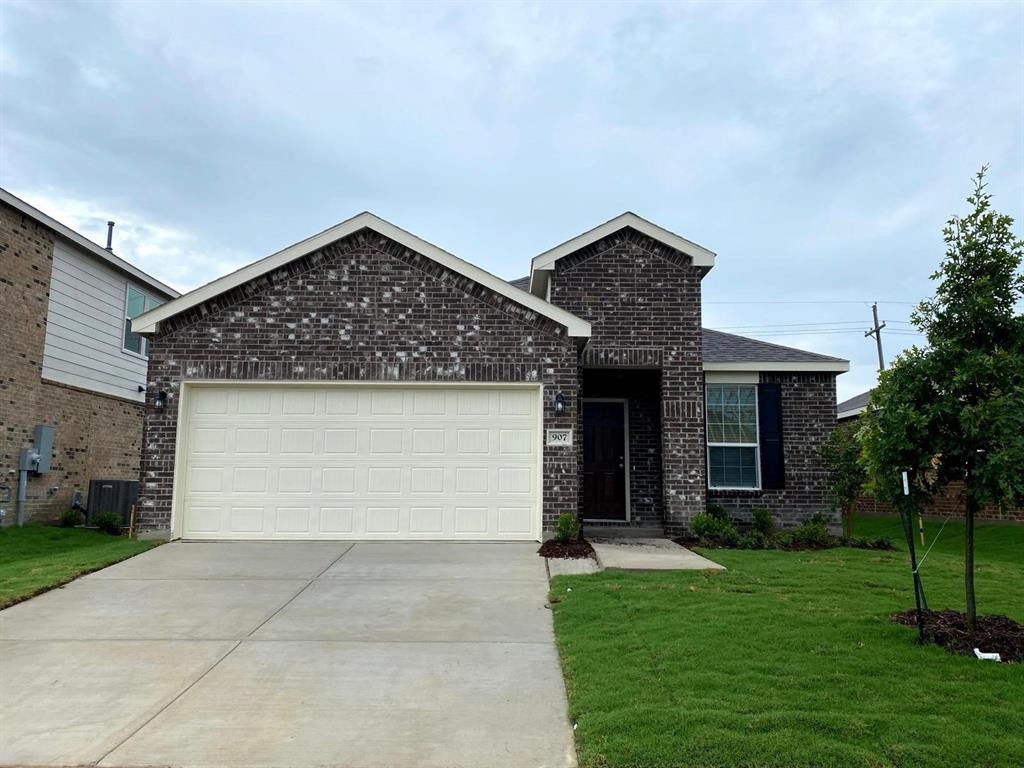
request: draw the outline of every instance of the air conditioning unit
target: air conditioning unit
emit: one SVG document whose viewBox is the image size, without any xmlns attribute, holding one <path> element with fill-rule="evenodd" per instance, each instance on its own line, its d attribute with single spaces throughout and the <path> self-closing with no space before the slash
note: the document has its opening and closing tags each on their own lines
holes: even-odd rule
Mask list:
<svg viewBox="0 0 1024 768">
<path fill-rule="evenodd" d="M 87 504 L 86 525 L 92 525 L 94 517 L 101 512 L 111 511 L 117 513 L 121 518 L 123 527 L 128 525 L 131 507 L 137 502 L 139 490 L 139 482 L 131 480 L 90 480 Z"/>
</svg>

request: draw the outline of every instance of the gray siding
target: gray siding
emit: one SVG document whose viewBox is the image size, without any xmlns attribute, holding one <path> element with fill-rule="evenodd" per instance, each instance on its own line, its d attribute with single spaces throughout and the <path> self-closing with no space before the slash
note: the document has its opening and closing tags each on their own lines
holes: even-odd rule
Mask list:
<svg viewBox="0 0 1024 768">
<path fill-rule="evenodd" d="M 90 256 L 60 241 L 55 243 L 42 371 L 44 379 L 141 402 L 144 398 L 137 388 L 146 384 L 147 360 L 122 349 L 123 319 L 128 278 Z M 139 289 L 151 293 L 142 286 L 132 282 Z"/>
</svg>

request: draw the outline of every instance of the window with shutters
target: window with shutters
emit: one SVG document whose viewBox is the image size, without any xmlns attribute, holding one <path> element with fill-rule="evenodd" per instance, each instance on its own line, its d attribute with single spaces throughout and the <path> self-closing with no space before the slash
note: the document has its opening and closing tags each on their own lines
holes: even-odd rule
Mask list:
<svg viewBox="0 0 1024 768">
<path fill-rule="evenodd" d="M 758 427 L 758 405 L 757 386 L 753 384 L 707 384 L 706 392 L 708 483 L 712 489 L 760 489 L 760 473 Z"/>
</svg>

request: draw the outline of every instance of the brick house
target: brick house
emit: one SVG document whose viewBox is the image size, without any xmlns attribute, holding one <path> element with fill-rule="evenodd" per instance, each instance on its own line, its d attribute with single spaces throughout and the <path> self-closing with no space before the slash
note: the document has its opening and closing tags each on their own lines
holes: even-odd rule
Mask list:
<svg viewBox="0 0 1024 768">
<path fill-rule="evenodd" d="M 849 368 L 845 360 L 701 329 L 701 281 L 714 265 L 715 254 L 629 212 L 533 258 L 529 277 L 506 282 L 367 212 L 150 311 L 135 322 L 151 346 L 140 507 L 141 526 L 176 537 L 262 539 L 540 539 L 563 512 L 580 515 L 588 526 L 677 534 L 712 500 L 746 516 L 753 507 L 769 507 L 785 525 L 819 512 L 832 515 L 816 450 L 835 425 L 835 376 Z"/>
<path fill-rule="evenodd" d="M 6 191 L 0 191 L 0 318 L 3 342 L 0 350 L 0 507 L 6 512 L 0 523 L 9 524 L 15 520 L 20 449 L 33 445 L 36 425 L 53 426 L 53 447 L 49 472 L 27 474 L 24 520 L 52 520 L 70 506 L 75 492 L 80 491 L 84 503 L 90 479 L 138 480 L 147 364 L 145 340 L 129 331 L 132 316 L 180 294 Z"/>
</svg>

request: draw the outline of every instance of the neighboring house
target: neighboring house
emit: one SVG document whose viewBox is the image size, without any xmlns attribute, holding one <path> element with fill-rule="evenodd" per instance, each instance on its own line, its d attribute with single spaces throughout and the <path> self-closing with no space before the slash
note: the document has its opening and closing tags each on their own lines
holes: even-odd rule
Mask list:
<svg viewBox="0 0 1024 768">
<path fill-rule="evenodd" d="M 962 484 L 952 483 L 946 489 L 944 493 L 932 499 L 925 510 L 926 514 L 963 516 Z M 837 415 L 839 423 L 846 427 L 855 428 L 860 415 L 866 411 L 872 390 L 868 390 L 837 404 Z M 1001 510 L 992 505 L 987 505 L 978 510 L 977 517 L 984 519 L 1024 521 L 1024 509 L 1012 508 Z M 893 512 L 891 506 L 884 502 L 880 502 L 865 493 L 856 502 L 856 511 L 871 514 L 889 514 Z"/>
<path fill-rule="evenodd" d="M 0 505 L 6 512 L 3 524 L 14 522 L 20 450 L 33 444 L 36 425 L 47 424 L 54 427 L 50 472 L 28 476 L 25 519 L 51 519 L 70 506 L 75 491 L 81 491 L 84 503 L 89 479 L 138 479 L 147 364 L 145 340 L 129 331 L 131 318 L 180 294 L 4 190 L 0 189 L 0 320 L 3 342 L 0 352 Z"/>
<path fill-rule="evenodd" d="M 872 390 L 868 390 L 844 401 L 837 404 L 837 420 L 841 423 L 855 418 L 866 410 Z"/>
<path fill-rule="evenodd" d="M 701 329 L 701 281 L 714 264 L 715 254 L 633 214 L 624 214 L 532 259 L 531 276 L 508 283 L 367 212 L 180 297 L 138 318 L 136 330 L 152 341 L 139 518 L 143 527 L 189 538 L 288 539 L 539 539 L 563 513 L 579 514 L 588 524 L 678 535 L 712 500 L 748 517 L 753 507 L 768 507 L 784 525 L 832 512 L 817 449 L 835 427 L 835 376 L 849 368 L 845 360 Z"/>
</svg>

